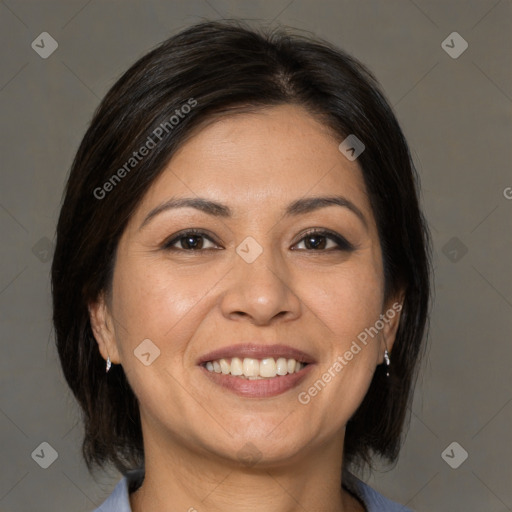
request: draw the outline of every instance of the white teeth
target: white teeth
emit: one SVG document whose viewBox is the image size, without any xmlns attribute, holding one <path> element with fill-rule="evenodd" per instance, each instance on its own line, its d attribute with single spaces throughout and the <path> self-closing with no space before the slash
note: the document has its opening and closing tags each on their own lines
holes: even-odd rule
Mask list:
<svg viewBox="0 0 512 512">
<path fill-rule="evenodd" d="M 259 375 L 262 377 L 275 377 L 277 373 L 276 364 L 276 363 L 273 358 L 268 358 L 261 360 L 259 367 Z"/>
<path fill-rule="evenodd" d="M 277 358 L 276 365 L 276 371 L 277 375 L 286 375 L 288 372 L 288 363 L 286 358 Z M 290 361 L 294 361 L 292 358 Z"/>
<path fill-rule="evenodd" d="M 277 360 L 271 357 L 260 360 L 252 358 L 244 358 L 243 362 L 239 357 L 235 357 L 230 360 L 224 358 L 219 360 L 207 362 L 205 366 L 208 371 L 217 373 L 228 374 L 251 380 L 256 380 L 266 378 L 273 378 L 277 376 L 282 376 L 300 371 L 306 365 L 293 359 L 287 359 L 281 356 Z"/>
<path fill-rule="evenodd" d="M 220 359 L 219 362 L 221 369 L 222 373 L 225 374 L 229 374 L 230 372 L 230 364 L 224 359 Z"/>
<path fill-rule="evenodd" d="M 243 363 L 243 374 L 248 377 L 255 377 L 259 375 L 260 365 L 259 361 L 257 359 L 249 358 L 244 358 Z"/>
<path fill-rule="evenodd" d="M 235 376 L 239 376 L 243 375 L 243 371 L 242 362 L 239 358 L 235 357 L 236 358 L 232 358 L 231 363 L 230 373 Z"/>
</svg>

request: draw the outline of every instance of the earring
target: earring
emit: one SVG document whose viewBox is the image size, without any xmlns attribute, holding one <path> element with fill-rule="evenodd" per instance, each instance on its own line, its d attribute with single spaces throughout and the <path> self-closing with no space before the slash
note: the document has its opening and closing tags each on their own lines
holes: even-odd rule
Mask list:
<svg viewBox="0 0 512 512">
<path fill-rule="evenodd" d="M 386 348 L 385 350 L 384 357 L 387 368 L 387 371 L 386 376 L 389 377 L 389 371 L 390 361 L 389 354 Z"/>
<path fill-rule="evenodd" d="M 108 356 L 106 364 L 106 373 L 108 373 L 111 367 L 111 364 L 110 357 Z"/>
</svg>

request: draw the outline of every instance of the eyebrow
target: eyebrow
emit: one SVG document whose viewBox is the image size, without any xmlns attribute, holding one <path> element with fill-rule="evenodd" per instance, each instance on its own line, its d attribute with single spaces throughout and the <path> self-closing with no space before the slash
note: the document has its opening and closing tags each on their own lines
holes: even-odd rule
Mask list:
<svg viewBox="0 0 512 512">
<path fill-rule="evenodd" d="M 204 198 L 172 198 L 151 210 L 146 217 L 139 228 L 139 230 L 149 223 L 156 216 L 165 211 L 182 208 L 194 208 L 207 214 L 212 216 L 224 218 L 231 218 L 233 214 L 232 210 L 226 205 Z M 318 196 L 298 199 L 289 204 L 285 211 L 285 217 L 294 217 L 315 211 L 330 206 L 337 206 L 346 208 L 355 214 L 361 221 L 368 230 L 368 223 L 363 213 L 356 205 L 346 198 L 342 196 Z"/>
</svg>

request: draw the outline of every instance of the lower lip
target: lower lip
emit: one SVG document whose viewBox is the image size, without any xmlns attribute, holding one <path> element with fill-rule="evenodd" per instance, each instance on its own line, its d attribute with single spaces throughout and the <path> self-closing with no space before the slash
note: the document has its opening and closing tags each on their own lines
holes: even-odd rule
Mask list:
<svg viewBox="0 0 512 512">
<path fill-rule="evenodd" d="M 242 397 L 251 398 L 263 398 L 276 396 L 290 390 L 298 385 L 309 373 L 314 364 L 308 364 L 298 372 L 272 378 L 264 379 L 251 380 L 226 374 L 211 372 L 203 366 L 200 367 L 214 383 L 225 388 Z"/>
</svg>

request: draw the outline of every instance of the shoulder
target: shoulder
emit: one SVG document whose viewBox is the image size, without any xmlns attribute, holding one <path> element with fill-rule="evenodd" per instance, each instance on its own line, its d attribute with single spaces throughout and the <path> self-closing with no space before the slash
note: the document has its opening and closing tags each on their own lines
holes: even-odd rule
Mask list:
<svg viewBox="0 0 512 512">
<path fill-rule="evenodd" d="M 118 483 L 110 495 L 94 512 L 132 512 L 129 500 L 128 487 L 128 480 L 125 475 Z"/>
<path fill-rule="evenodd" d="M 129 471 L 128 471 L 118 483 L 108 498 L 96 509 L 92 512 L 132 512 L 130 503 L 129 494 L 139 488 L 143 481 L 145 472 L 143 466 Z"/>
<path fill-rule="evenodd" d="M 392 501 L 388 499 L 351 473 L 347 473 L 344 477 L 343 484 L 346 488 L 360 498 L 367 510 L 367 512 L 413 512 L 405 506 Z"/>
</svg>

